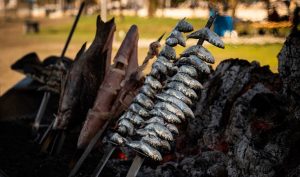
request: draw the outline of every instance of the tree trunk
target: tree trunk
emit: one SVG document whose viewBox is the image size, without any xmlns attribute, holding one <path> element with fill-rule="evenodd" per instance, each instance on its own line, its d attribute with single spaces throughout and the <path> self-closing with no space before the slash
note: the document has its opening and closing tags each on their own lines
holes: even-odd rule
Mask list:
<svg viewBox="0 0 300 177">
<path fill-rule="evenodd" d="M 158 6 L 158 0 L 148 0 L 148 17 L 153 17 L 155 14 L 156 10 Z"/>
</svg>

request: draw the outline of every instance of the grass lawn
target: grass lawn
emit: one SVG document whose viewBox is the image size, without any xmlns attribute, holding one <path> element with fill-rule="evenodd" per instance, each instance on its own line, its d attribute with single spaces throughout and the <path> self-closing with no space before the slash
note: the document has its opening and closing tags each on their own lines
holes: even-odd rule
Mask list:
<svg viewBox="0 0 300 177">
<path fill-rule="evenodd" d="M 26 35 L 22 33 L 22 22 L 11 23 L 4 26 L 0 26 L 0 42 L 1 40 L 0 47 L 1 52 L 0 59 L 0 70 L 1 74 L 0 79 L 0 95 L 4 93 L 5 91 L 23 77 L 22 75 L 10 70 L 10 65 L 16 61 L 17 59 L 30 52 L 34 51 L 40 56 L 41 60 L 50 55 L 60 55 L 62 49 L 74 18 L 69 17 L 64 19 L 54 20 L 47 19 L 41 20 L 41 34 L 32 34 Z M 270 69 L 274 72 L 277 72 L 277 59 L 276 57 L 282 46 L 282 44 L 278 44 L 258 45 L 232 45 L 230 44 L 226 45 L 225 49 L 219 49 L 211 45 L 206 45 L 206 46 L 216 58 L 216 62 L 215 66 L 222 60 L 228 58 L 242 58 L 250 61 L 257 60 L 263 65 L 270 65 Z M 139 27 L 140 39 L 155 39 L 160 36 L 163 32 L 170 32 L 178 20 L 166 18 L 155 18 L 151 19 L 134 17 L 126 17 L 122 18 L 116 18 L 117 30 L 115 36 L 116 41 L 120 42 L 123 38 L 126 32 L 132 24 L 136 24 Z M 96 16 L 83 16 L 79 23 L 69 47 L 66 55 L 73 58 L 82 45 L 85 41 L 92 42 L 95 32 L 95 24 Z M 206 20 L 192 19 L 187 19 L 193 24 L 195 28 L 203 27 Z M 139 58 L 141 62 L 146 55 L 148 49 L 144 47 L 139 49 Z M 181 47 L 177 47 L 177 52 L 179 53 L 184 49 Z M 115 54 L 117 49 L 113 49 Z"/>
</svg>

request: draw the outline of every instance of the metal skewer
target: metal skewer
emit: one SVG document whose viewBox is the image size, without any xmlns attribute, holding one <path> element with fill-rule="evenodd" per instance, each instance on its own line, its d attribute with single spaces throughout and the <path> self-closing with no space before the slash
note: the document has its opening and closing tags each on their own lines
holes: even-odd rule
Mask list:
<svg viewBox="0 0 300 177">
<path fill-rule="evenodd" d="M 91 152 L 95 145 L 103 134 L 106 129 L 112 120 L 113 119 L 108 119 L 110 120 L 106 122 L 102 128 L 93 138 L 90 142 L 85 150 L 71 171 L 69 175 L 69 177 L 71 177 L 75 175 L 78 171 L 90 152 Z M 115 150 L 115 146 L 114 146 L 109 143 L 109 148 L 105 152 L 103 156 L 99 162 L 92 176 L 94 177 L 99 176 L 105 165 L 114 151 Z M 146 56 L 146 58 L 143 63 L 138 69 L 139 72 L 141 72 L 151 58 L 152 57 Z M 163 37 L 165 34 L 164 32 L 156 41 L 156 42 L 160 42 Z"/>
<path fill-rule="evenodd" d="M 137 174 L 142 165 L 145 158 L 146 157 L 141 157 L 138 153 L 134 159 L 133 163 L 132 163 L 128 172 L 126 176 L 127 177 L 135 177 Z M 215 15 L 210 16 L 210 17 L 206 25 L 205 26 L 205 27 L 210 28 L 212 25 L 214 20 L 215 20 L 217 13 L 213 14 Z M 197 43 L 197 45 L 202 45 L 204 41 L 204 39 L 199 39 Z"/>
<path fill-rule="evenodd" d="M 51 93 L 49 92 L 45 92 L 42 100 L 36 117 L 33 125 L 33 129 L 37 132 L 40 126 L 40 123 L 42 119 L 44 116 L 47 105 L 51 96 Z M 61 54 L 60 59 L 58 62 L 59 64 L 63 64 L 62 61 L 64 57 L 68 47 L 73 35 L 77 25 L 80 17 L 84 8 L 85 4 L 85 1 L 82 1 L 78 12 L 76 17 L 74 21 L 70 32 L 67 39 L 64 47 Z"/>
</svg>

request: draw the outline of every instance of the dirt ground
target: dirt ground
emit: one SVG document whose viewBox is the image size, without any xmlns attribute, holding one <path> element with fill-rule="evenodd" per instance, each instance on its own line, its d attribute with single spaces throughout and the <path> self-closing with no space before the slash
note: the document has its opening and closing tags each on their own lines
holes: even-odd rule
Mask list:
<svg viewBox="0 0 300 177">
<path fill-rule="evenodd" d="M 64 40 L 59 41 L 45 42 L 38 40 L 33 40 L 24 34 L 22 20 L 17 22 L 12 22 L 0 23 L 0 54 L 1 52 L 0 59 L 0 70 L 1 74 L 0 79 L 0 95 L 2 95 L 7 89 L 13 85 L 19 80 L 24 77 L 24 76 L 10 69 L 10 65 L 24 55 L 31 52 L 35 51 L 39 56 L 42 59 L 50 55 L 59 55 L 62 49 L 64 44 Z M 67 52 L 67 56 L 74 57 L 75 53 L 79 49 L 80 45 L 79 43 L 75 43 L 71 43 Z M 60 23 L 63 21 L 57 20 L 40 20 L 40 26 L 46 27 L 54 23 Z M 72 20 L 70 19 L 64 19 L 67 20 Z M 34 35 L 33 33 L 29 35 Z"/>
</svg>

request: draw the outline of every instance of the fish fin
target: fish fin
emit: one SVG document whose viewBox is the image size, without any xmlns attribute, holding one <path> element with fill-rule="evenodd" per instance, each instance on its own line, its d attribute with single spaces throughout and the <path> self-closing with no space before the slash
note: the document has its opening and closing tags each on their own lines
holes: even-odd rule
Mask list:
<svg viewBox="0 0 300 177">
<path fill-rule="evenodd" d="M 76 61 L 81 58 L 81 57 L 84 53 L 86 48 L 87 42 L 85 42 L 82 46 L 81 48 L 76 55 L 75 59 L 73 60 Z"/>
</svg>

